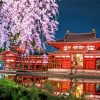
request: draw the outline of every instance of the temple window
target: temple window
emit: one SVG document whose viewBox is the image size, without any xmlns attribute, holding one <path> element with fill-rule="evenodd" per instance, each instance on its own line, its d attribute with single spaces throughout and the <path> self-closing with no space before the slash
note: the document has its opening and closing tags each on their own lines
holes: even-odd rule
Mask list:
<svg viewBox="0 0 100 100">
<path fill-rule="evenodd" d="M 27 77 L 24 77 L 23 79 L 24 81 L 27 80 Z"/>
<path fill-rule="evenodd" d="M 85 47 L 83 46 L 79 46 L 79 49 L 83 49 Z"/>
<path fill-rule="evenodd" d="M 72 66 L 75 68 L 83 68 L 83 54 L 72 54 Z"/>
<path fill-rule="evenodd" d="M 64 46 L 63 49 L 65 51 L 69 50 L 71 47 L 72 46 Z"/>
<path fill-rule="evenodd" d="M 96 68 L 99 69 L 100 69 L 100 59 L 97 59 L 96 62 Z"/>
<path fill-rule="evenodd" d="M 50 61 L 49 66 L 50 68 L 54 68 L 54 56 L 51 56 L 49 59 L 49 63 Z"/>
<path fill-rule="evenodd" d="M 62 56 L 55 56 L 56 58 L 60 58 Z"/>
<path fill-rule="evenodd" d="M 62 58 L 63 58 L 67 57 L 63 55 Z"/>
<path fill-rule="evenodd" d="M 96 84 L 96 94 L 100 94 L 100 84 L 98 84 L 100 83 Z"/>
<path fill-rule="evenodd" d="M 21 69 L 23 67 L 21 63 L 20 66 Z"/>
<path fill-rule="evenodd" d="M 84 91 L 87 95 L 88 93 L 93 94 L 94 93 L 95 85 L 96 84 L 90 83 L 85 83 L 84 86 L 84 88 L 85 86 Z"/>
<path fill-rule="evenodd" d="M 28 65 L 25 64 L 24 67 L 26 69 L 28 69 Z"/>
<path fill-rule="evenodd" d="M 36 65 L 36 69 L 39 70 L 40 66 L 41 65 Z"/>
<path fill-rule="evenodd" d="M 68 49 L 72 48 L 70 47 L 72 46 L 67 46 Z"/>
<path fill-rule="evenodd" d="M 73 46 L 73 49 L 78 49 L 78 46 Z"/>
<path fill-rule="evenodd" d="M 77 49 L 80 50 L 84 48 L 84 46 L 73 46 L 73 49 Z"/>
<path fill-rule="evenodd" d="M 31 70 L 34 69 L 34 65 L 30 65 L 30 68 Z"/>
<path fill-rule="evenodd" d="M 78 98 L 83 94 L 83 84 L 79 83 L 81 84 L 77 83 L 73 83 L 72 86 L 72 90 L 75 96 Z"/>
<path fill-rule="evenodd" d="M 57 68 L 61 68 L 61 59 L 56 59 L 56 62 L 55 63 Z"/>
<path fill-rule="evenodd" d="M 6 58 L 6 62 L 12 62 L 16 61 L 12 58 L 8 58 L 7 60 Z"/>
<path fill-rule="evenodd" d="M 16 65 L 15 65 L 17 69 L 18 69 L 20 65 L 18 64 L 20 63 L 16 63 Z"/>
<path fill-rule="evenodd" d="M 11 69 L 12 68 L 16 65 L 12 62 L 10 64 Z"/>
<path fill-rule="evenodd" d="M 60 56 L 54 56 L 57 58 L 69 58 L 71 56 L 69 55 L 64 55 Z"/>
<path fill-rule="evenodd" d="M 95 56 L 89 55 L 87 55 L 83 57 L 87 58 L 95 58 Z"/>
<path fill-rule="evenodd" d="M 87 49 L 90 50 L 94 50 L 95 48 L 95 46 L 91 45 L 92 46 L 87 46 Z"/>
</svg>

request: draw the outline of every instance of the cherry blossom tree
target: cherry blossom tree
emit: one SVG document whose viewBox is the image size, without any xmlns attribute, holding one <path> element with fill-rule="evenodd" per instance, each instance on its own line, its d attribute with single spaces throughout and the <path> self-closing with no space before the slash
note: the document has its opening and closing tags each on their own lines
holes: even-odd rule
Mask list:
<svg viewBox="0 0 100 100">
<path fill-rule="evenodd" d="M 0 47 L 5 46 L 6 44 L 6 48 L 9 49 L 10 47 L 10 41 L 9 37 L 11 33 L 14 37 L 17 33 L 20 33 L 18 38 L 16 39 L 15 44 L 20 46 L 20 48 L 22 48 L 26 49 L 26 53 L 30 53 L 29 52 L 30 49 L 33 53 L 34 51 L 34 49 L 40 50 L 41 49 L 45 49 L 45 41 L 54 41 L 55 37 L 55 32 L 56 32 L 58 28 L 57 29 L 58 23 L 57 18 L 58 10 L 58 6 L 56 0 L 2 0 L 2 5 L 0 5 Z"/>
</svg>

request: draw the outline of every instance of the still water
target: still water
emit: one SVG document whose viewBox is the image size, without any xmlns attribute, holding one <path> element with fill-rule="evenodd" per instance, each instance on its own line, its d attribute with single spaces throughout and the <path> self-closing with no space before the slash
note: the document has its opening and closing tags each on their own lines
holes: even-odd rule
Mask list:
<svg viewBox="0 0 100 100">
<path fill-rule="evenodd" d="M 0 72 L 0 78 L 4 78 L 8 79 L 13 80 L 17 83 L 24 86 L 29 86 L 30 88 L 33 84 L 34 85 L 40 88 L 43 88 L 46 83 L 49 82 L 50 82 L 51 86 L 52 85 L 54 93 L 58 94 L 58 95 L 62 93 L 67 93 L 66 91 L 70 90 L 75 91 L 76 95 L 77 96 L 81 95 L 83 93 L 90 95 L 93 95 L 100 96 L 100 79 L 92 79 L 76 78 L 69 78 L 71 79 L 65 78 L 61 78 L 42 76 L 38 76 L 24 75 L 8 74 L 1 74 Z"/>
</svg>

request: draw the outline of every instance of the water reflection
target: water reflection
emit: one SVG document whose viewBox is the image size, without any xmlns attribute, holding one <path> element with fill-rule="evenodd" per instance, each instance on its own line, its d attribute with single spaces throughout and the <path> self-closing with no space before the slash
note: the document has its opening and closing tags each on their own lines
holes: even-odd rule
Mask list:
<svg viewBox="0 0 100 100">
<path fill-rule="evenodd" d="M 0 73 L 0 79 L 4 78 L 4 74 Z"/>
<path fill-rule="evenodd" d="M 82 79 L 84 78 L 78 79 L 66 79 L 56 78 L 41 76 L 36 76 L 24 75 L 8 74 L 2 75 L 4 74 L 0 75 L 5 78 L 13 80 L 19 84 L 26 86 L 30 86 L 34 85 L 40 88 L 42 88 L 45 86 L 43 85 L 47 83 L 45 82 L 49 82 L 47 81 L 51 82 L 53 89 L 56 94 L 67 93 L 66 91 L 70 90 L 71 91 L 78 97 L 79 96 L 84 93 L 86 94 L 93 95 L 100 95 L 100 80 L 94 79 Z"/>
<path fill-rule="evenodd" d="M 5 77 L 7 79 L 8 79 L 12 80 L 21 85 L 28 86 L 37 85 L 35 86 L 41 87 L 43 83 L 47 80 L 47 77 L 40 76 L 36 76 L 24 75 L 20 75 L 12 74 L 14 75 L 10 74 L 6 74 Z"/>
</svg>

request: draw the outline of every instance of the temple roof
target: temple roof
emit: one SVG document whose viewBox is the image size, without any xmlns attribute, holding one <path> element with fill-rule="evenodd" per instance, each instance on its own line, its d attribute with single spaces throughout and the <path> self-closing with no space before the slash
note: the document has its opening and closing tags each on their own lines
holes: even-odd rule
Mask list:
<svg viewBox="0 0 100 100">
<path fill-rule="evenodd" d="M 81 34 L 75 33 L 68 33 L 70 32 L 66 33 L 66 34 L 64 38 L 60 40 L 55 41 L 58 42 L 80 42 L 93 41 L 100 41 L 100 38 L 96 38 L 96 32 L 94 31 L 87 33 L 79 33 Z"/>
<path fill-rule="evenodd" d="M 4 52 L 0 53 L 2 55 L 11 54 L 15 56 L 17 55 L 17 54 L 9 50 L 5 50 L 7 51 L 2 51 Z"/>
<path fill-rule="evenodd" d="M 68 51 L 57 50 L 59 51 L 48 52 L 48 54 L 55 55 L 64 55 L 62 54 L 67 55 L 69 55 L 69 53 L 84 53 L 86 55 L 100 55 L 100 51 L 88 51 L 90 52 L 83 50 L 78 51 L 80 50 L 73 50 L 71 51 L 72 50 Z"/>
</svg>

